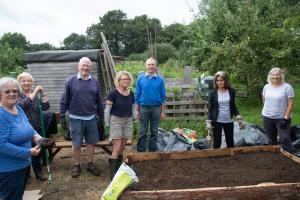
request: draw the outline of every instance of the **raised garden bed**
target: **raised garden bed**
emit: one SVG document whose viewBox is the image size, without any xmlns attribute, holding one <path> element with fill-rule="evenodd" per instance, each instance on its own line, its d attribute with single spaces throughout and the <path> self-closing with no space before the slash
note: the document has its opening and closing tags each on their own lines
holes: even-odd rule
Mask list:
<svg viewBox="0 0 300 200">
<path fill-rule="evenodd" d="M 127 156 L 128 162 L 132 163 L 136 170 L 140 181 L 130 191 L 126 191 L 121 197 L 121 199 L 195 199 L 203 198 L 226 199 L 300 199 L 300 159 L 282 150 L 275 146 L 269 146 L 265 147 L 253 147 L 197 151 L 189 152 L 151 153 L 132 153 Z"/>
</svg>

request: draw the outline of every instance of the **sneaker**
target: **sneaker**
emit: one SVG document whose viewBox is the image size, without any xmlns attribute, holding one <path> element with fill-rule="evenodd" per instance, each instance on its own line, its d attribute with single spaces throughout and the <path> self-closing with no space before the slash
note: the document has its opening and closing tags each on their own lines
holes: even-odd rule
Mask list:
<svg viewBox="0 0 300 200">
<path fill-rule="evenodd" d="M 100 170 L 91 162 L 89 163 L 88 163 L 87 167 L 87 171 L 91 173 L 92 175 L 96 176 L 100 176 Z"/>
<path fill-rule="evenodd" d="M 73 167 L 71 174 L 72 178 L 76 178 L 79 177 L 81 173 L 81 169 L 79 165 L 77 165 Z"/>
</svg>

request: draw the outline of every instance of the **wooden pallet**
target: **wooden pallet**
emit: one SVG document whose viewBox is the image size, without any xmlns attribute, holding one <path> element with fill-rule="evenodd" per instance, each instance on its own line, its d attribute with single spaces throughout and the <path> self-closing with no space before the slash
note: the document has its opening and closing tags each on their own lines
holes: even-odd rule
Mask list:
<svg viewBox="0 0 300 200">
<path fill-rule="evenodd" d="M 202 100 L 199 94 L 195 89 L 195 85 L 187 84 L 183 84 L 185 85 L 180 85 L 180 89 L 179 87 L 170 87 L 168 88 L 169 92 L 168 93 L 167 91 L 165 107 L 166 106 L 165 114 L 166 112 L 166 119 L 185 120 L 197 120 L 206 118 L 208 113 L 207 102 Z"/>
<path fill-rule="evenodd" d="M 228 187 L 214 187 L 190 189 L 167 190 L 137 191 L 127 191 L 123 193 L 119 199 L 124 200 L 137 200 L 141 199 L 145 200 L 172 199 L 178 200 L 199 199 L 216 199 L 225 200 L 229 199 L 242 200 L 262 199 L 266 200 L 275 198 L 279 200 L 288 199 L 300 199 L 300 181 L 295 183 L 284 183 L 280 184 L 270 183 L 266 183 L 255 185 Z M 133 163 L 148 160 L 158 160 L 179 159 L 183 159 L 203 157 L 233 156 L 239 154 L 261 152 L 272 152 L 281 154 L 291 159 L 300 164 L 300 158 L 293 155 L 283 150 L 278 146 L 260 146 L 256 147 L 244 147 L 236 148 L 216 149 L 212 149 L 197 151 L 173 152 L 135 153 L 127 153 L 125 157 L 126 162 Z"/>
</svg>

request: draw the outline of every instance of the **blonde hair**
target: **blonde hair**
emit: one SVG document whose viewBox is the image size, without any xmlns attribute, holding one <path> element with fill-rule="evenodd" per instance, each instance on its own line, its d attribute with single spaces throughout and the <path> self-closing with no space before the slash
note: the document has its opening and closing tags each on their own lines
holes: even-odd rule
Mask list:
<svg viewBox="0 0 300 200">
<path fill-rule="evenodd" d="M 27 72 L 23 72 L 17 76 L 17 81 L 20 82 L 21 80 L 22 79 L 26 77 L 29 77 L 32 81 L 33 83 L 34 81 L 34 80 L 32 76 L 32 75 Z"/>
<path fill-rule="evenodd" d="M 114 81 L 115 87 L 118 87 L 119 85 L 120 79 L 121 81 L 122 76 L 127 76 L 130 80 L 132 84 L 133 80 L 132 76 L 129 72 L 125 71 L 121 71 L 117 73 Z"/>
<path fill-rule="evenodd" d="M 285 82 L 283 70 L 280 69 L 282 68 L 276 67 L 274 68 L 273 68 L 269 71 L 267 79 L 267 81 L 270 85 L 272 82 L 271 77 L 274 72 L 277 71 L 280 73 L 281 81 L 281 83 L 284 83 Z"/>
</svg>

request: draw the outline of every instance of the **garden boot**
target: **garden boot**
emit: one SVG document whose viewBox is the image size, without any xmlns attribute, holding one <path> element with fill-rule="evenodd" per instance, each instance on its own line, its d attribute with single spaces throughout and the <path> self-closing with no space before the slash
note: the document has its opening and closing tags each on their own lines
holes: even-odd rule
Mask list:
<svg viewBox="0 0 300 200">
<path fill-rule="evenodd" d="M 46 181 L 47 179 L 43 174 L 41 170 L 34 170 L 34 172 L 36 179 L 40 180 L 41 181 Z"/>
<path fill-rule="evenodd" d="M 119 155 L 118 158 L 118 169 L 120 167 L 123 161 L 123 155 Z"/>
<path fill-rule="evenodd" d="M 110 178 L 113 179 L 114 175 L 115 175 L 119 167 L 119 159 L 111 159 L 110 157 L 109 161 L 110 167 Z"/>
</svg>

